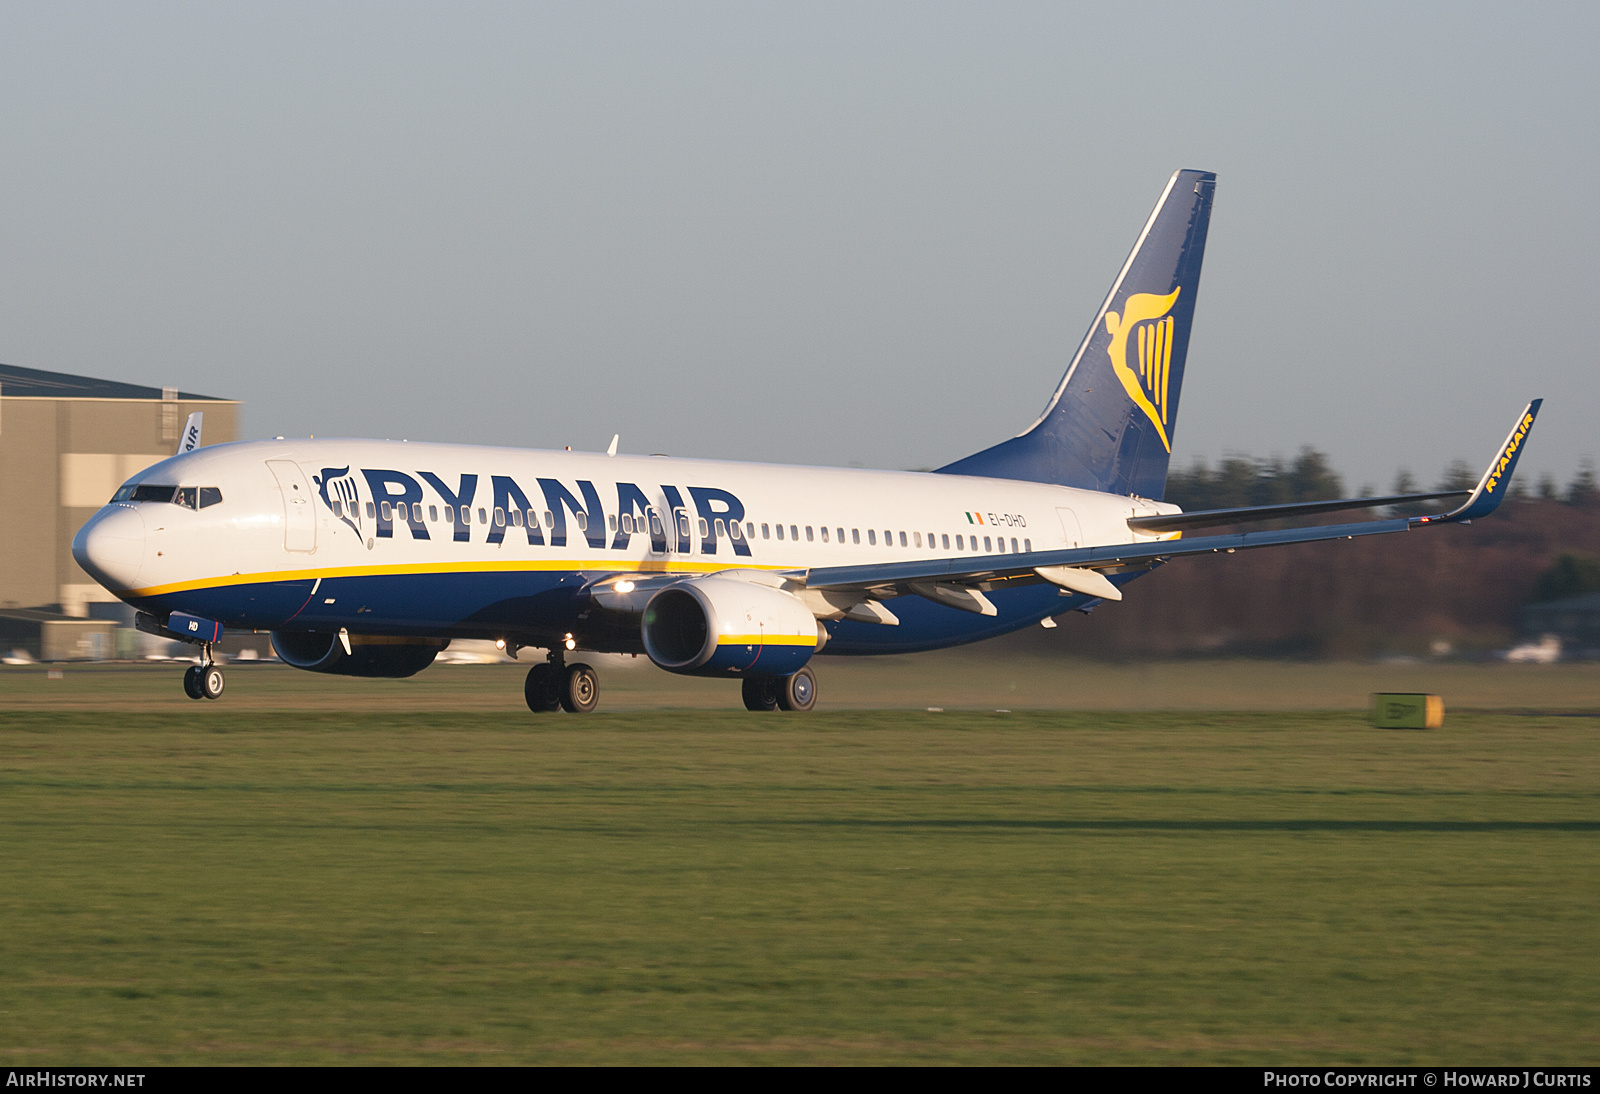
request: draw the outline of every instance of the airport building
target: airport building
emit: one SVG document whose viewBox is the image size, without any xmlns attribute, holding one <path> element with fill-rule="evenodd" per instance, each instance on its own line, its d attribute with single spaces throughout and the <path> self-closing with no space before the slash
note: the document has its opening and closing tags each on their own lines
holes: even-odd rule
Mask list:
<svg viewBox="0 0 1600 1094">
<path fill-rule="evenodd" d="M 100 639 L 78 641 L 106 631 L 91 621 L 118 619 L 120 604 L 78 567 L 70 552 L 73 535 L 128 477 L 175 453 L 187 415 L 203 410 L 203 439 L 208 445 L 237 439 L 239 401 L 0 364 L 0 527 L 0 619 L 0 644 L 10 648 L 7 636 L 35 627 L 43 637 L 25 643 L 38 656 L 74 649 L 79 656 L 113 655 Z M 54 642 L 44 640 L 54 624 L 61 633 Z"/>
</svg>

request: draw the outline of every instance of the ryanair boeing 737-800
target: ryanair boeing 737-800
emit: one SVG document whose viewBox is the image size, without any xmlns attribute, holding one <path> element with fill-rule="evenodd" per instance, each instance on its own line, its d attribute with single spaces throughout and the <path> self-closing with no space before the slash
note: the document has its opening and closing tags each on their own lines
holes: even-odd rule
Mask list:
<svg viewBox="0 0 1600 1094">
<path fill-rule="evenodd" d="M 1216 179 L 1213 173 L 1184 170 L 1173 174 L 1042 416 L 1022 434 L 928 474 L 616 455 L 484 447 L 352 440 L 282 440 L 199 447 L 190 429 L 181 453 L 134 476 L 76 535 L 73 556 L 97 581 L 137 609 L 141 629 L 199 644 L 204 659 L 184 676 L 191 697 L 218 698 L 225 682 L 210 653 L 225 629 L 268 630 L 280 659 L 298 669 L 343 675 L 405 677 L 424 669 L 456 637 L 549 651 L 528 673 L 524 693 L 533 711 L 591 711 L 599 697 L 595 671 L 569 656 L 579 650 L 642 653 L 671 673 L 740 678 L 749 709 L 810 710 L 817 697 L 812 655 L 896 653 L 967 644 L 1121 598 L 1128 582 L 1177 556 L 1413 530 L 1485 516 L 1500 503 L 1540 404 L 1530 402 L 1474 490 L 1185 513 L 1163 498 Z M 1190 530 L 1446 498 L 1460 504 L 1439 515 L 1184 537 Z"/>
</svg>

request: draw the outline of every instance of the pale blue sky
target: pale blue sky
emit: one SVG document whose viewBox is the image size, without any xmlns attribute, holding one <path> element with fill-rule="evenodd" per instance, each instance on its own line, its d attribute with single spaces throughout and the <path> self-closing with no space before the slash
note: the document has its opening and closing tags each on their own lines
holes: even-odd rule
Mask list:
<svg viewBox="0 0 1600 1094">
<path fill-rule="evenodd" d="M 1178 458 L 1323 448 L 1351 482 L 1387 485 L 1402 463 L 1430 482 L 1452 457 L 1484 462 L 1527 397 L 1549 400 L 1524 466 L 1567 478 L 1596 442 L 1595 293 L 1600 286 L 1598 5 L 1590 4 L 1087 5 L 1045 4 L 0 4 L 0 361 L 243 398 L 247 435 L 367 435 L 599 449 L 618 431 L 625 450 L 812 463 L 931 467 L 1015 434 L 1043 405 L 1168 174 L 1184 166 L 1221 176 L 1175 448 Z"/>
</svg>

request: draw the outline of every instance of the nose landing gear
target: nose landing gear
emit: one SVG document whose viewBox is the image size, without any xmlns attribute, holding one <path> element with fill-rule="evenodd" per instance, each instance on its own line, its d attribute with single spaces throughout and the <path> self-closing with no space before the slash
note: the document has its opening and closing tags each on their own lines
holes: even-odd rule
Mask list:
<svg viewBox="0 0 1600 1094">
<path fill-rule="evenodd" d="M 204 664 L 190 666 L 185 672 L 183 682 L 184 692 L 192 699 L 218 699 L 225 689 L 225 678 L 221 669 L 213 662 L 211 646 L 207 643 L 204 647 Z"/>
</svg>

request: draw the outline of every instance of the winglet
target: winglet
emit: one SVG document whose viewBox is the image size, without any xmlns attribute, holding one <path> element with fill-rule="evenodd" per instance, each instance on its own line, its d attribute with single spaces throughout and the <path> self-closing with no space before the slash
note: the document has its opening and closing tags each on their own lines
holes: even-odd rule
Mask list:
<svg viewBox="0 0 1600 1094">
<path fill-rule="evenodd" d="M 1468 521 L 1491 514 L 1504 499 L 1513 472 L 1542 403 L 1542 399 L 1533 399 L 1524 410 L 1467 501 L 1457 509 L 1437 516 L 1413 518 L 1412 524 Z"/>
</svg>

